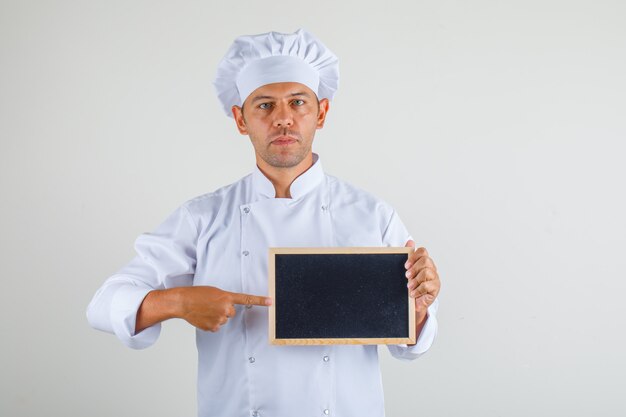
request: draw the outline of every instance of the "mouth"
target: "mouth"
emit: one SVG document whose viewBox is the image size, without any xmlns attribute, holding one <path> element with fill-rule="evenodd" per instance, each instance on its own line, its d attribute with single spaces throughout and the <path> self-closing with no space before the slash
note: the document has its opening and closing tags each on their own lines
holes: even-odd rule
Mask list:
<svg viewBox="0 0 626 417">
<path fill-rule="evenodd" d="M 299 141 L 295 138 L 290 136 L 278 136 L 270 142 L 272 145 L 281 146 L 287 146 L 298 142 Z"/>
</svg>

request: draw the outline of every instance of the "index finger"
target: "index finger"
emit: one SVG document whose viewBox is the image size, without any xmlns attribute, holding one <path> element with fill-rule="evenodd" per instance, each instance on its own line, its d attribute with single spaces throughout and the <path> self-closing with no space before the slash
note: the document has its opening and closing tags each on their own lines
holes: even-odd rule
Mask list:
<svg viewBox="0 0 626 417">
<path fill-rule="evenodd" d="M 267 297 L 252 295 L 241 293 L 230 293 L 232 297 L 232 300 L 234 304 L 250 306 L 254 305 L 259 306 L 271 306 L 272 302 L 271 298 Z"/>
<path fill-rule="evenodd" d="M 407 262 L 406 262 L 404 267 L 409 268 L 419 259 L 425 257 L 429 257 L 429 255 L 427 251 L 424 247 L 419 247 L 409 254 Z"/>
<path fill-rule="evenodd" d="M 416 249 L 410 255 L 410 256 L 417 260 L 418 259 L 424 257 L 428 257 L 429 255 L 425 247 L 420 247 Z"/>
</svg>

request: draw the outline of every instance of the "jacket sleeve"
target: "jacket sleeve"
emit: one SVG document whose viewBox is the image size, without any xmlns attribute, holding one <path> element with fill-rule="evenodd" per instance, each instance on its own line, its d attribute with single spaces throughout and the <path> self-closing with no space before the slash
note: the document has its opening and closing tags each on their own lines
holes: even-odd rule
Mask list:
<svg viewBox="0 0 626 417">
<path fill-rule="evenodd" d="M 436 298 L 432 305 L 428 309 L 428 317 L 424 326 L 417 340 L 415 345 L 409 346 L 405 344 L 397 345 L 388 345 L 388 348 L 391 354 L 396 358 L 403 360 L 412 360 L 417 358 L 426 352 L 430 348 L 434 341 L 437 334 L 438 326 L 436 316 L 439 302 Z"/>
<path fill-rule="evenodd" d="M 140 235 L 135 242 L 136 257 L 127 265 L 105 281 L 96 293 L 87 308 L 87 320 L 93 328 L 115 334 L 126 346 L 137 349 L 143 349 L 153 344 L 159 336 L 161 325 L 157 324 L 137 334 L 134 332 L 137 312 L 145 296 L 152 290 L 192 285 L 196 264 L 196 248 L 198 231 L 187 208 L 182 206 L 168 217 L 154 232 Z"/>
<path fill-rule="evenodd" d="M 403 360 L 412 360 L 417 358 L 426 352 L 432 345 L 437 334 L 438 327 L 436 315 L 440 300 L 436 299 L 428 309 L 428 317 L 417 340 L 415 345 L 409 346 L 405 344 L 395 345 L 388 345 L 389 352 L 396 358 Z M 392 210 L 390 218 L 384 231 L 382 240 L 384 245 L 389 246 L 404 246 L 408 240 L 413 240 L 406 229 L 396 212 Z"/>
</svg>

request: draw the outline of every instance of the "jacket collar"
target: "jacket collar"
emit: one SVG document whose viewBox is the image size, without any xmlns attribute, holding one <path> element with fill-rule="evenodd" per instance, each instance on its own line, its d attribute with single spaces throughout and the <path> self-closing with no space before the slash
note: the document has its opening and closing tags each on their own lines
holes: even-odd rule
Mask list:
<svg viewBox="0 0 626 417">
<path fill-rule="evenodd" d="M 290 193 L 293 201 L 302 197 L 311 191 L 319 185 L 324 177 L 324 172 L 318 155 L 313 153 L 313 164 L 310 168 L 295 179 L 290 186 Z M 275 198 L 275 189 L 272 183 L 262 172 L 256 165 L 252 175 L 253 192 L 256 196 L 266 198 Z"/>
</svg>

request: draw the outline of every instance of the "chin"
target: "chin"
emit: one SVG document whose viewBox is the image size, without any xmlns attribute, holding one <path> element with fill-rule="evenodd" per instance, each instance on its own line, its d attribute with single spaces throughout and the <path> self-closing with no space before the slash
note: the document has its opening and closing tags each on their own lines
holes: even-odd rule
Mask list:
<svg viewBox="0 0 626 417">
<path fill-rule="evenodd" d="M 297 157 L 293 156 L 283 157 L 278 156 L 278 157 L 269 158 L 266 161 L 269 165 L 278 168 L 291 168 L 296 166 L 301 163 L 305 159 L 302 157 Z"/>
</svg>

